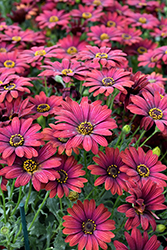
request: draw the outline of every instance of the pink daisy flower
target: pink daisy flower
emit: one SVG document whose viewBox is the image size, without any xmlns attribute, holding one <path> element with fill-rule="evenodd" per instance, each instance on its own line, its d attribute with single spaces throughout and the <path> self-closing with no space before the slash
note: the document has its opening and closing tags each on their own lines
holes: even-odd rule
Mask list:
<svg viewBox="0 0 167 250">
<path fill-rule="evenodd" d="M 108 248 L 105 242 L 109 243 L 115 235 L 109 230 L 115 230 L 115 221 L 111 220 L 108 220 L 111 214 L 106 207 L 102 204 L 96 207 L 95 201 L 93 199 L 89 201 L 85 199 L 83 204 L 79 199 L 76 204 L 74 204 L 72 208 L 68 208 L 67 211 L 70 215 L 67 215 L 62 218 L 66 221 L 62 224 L 66 228 L 63 229 L 63 233 L 68 235 L 65 240 L 65 242 L 69 242 L 70 247 L 78 244 L 78 250 L 86 249 L 87 250 L 99 249 L 99 246 L 105 250 Z"/>
<path fill-rule="evenodd" d="M 96 7 L 99 7 L 97 6 L 102 7 L 107 7 L 110 3 L 111 5 L 111 0 L 83 0 L 82 2 L 87 5 L 92 5 Z"/>
<path fill-rule="evenodd" d="M 139 36 L 143 33 L 139 30 L 134 29 L 136 28 L 130 28 L 127 26 L 123 28 L 122 27 L 119 29 L 121 33 L 120 35 L 122 39 L 121 40 L 121 44 L 125 45 L 129 45 L 129 46 L 136 43 L 141 41 L 143 39 Z"/>
<path fill-rule="evenodd" d="M 158 19 L 151 14 L 142 13 L 144 14 L 138 13 L 134 13 L 134 14 L 129 16 L 127 19 L 132 26 L 133 27 L 141 26 L 144 29 L 152 29 L 158 25 L 159 23 Z"/>
<path fill-rule="evenodd" d="M 112 12 L 108 12 L 104 14 L 101 19 L 100 22 L 106 26 L 107 27 L 122 27 L 124 24 L 124 26 L 129 23 L 127 23 L 127 18 L 123 17 L 125 16 L 119 16 L 116 12 L 110 13 Z"/>
<path fill-rule="evenodd" d="M 156 49 L 154 50 L 147 50 L 149 51 L 143 54 L 138 56 L 138 60 L 139 62 L 138 67 L 142 66 L 146 66 L 146 65 L 151 68 L 157 67 L 158 68 L 162 68 L 162 64 L 160 60 L 161 56 L 162 55 L 158 55 L 156 51 Z"/>
</svg>

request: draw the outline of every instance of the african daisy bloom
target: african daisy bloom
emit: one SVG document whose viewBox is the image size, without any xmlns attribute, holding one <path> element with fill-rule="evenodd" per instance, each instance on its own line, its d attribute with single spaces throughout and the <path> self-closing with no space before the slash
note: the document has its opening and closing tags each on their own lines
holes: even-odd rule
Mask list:
<svg viewBox="0 0 167 250">
<path fill-rule="evenodd" d="M 156 211 L 157 210 L 162 210 L 167 209 L 167 206 L 161 203 L 165 202 L 165 198 L 163 194 L 163 189 L 160 187 L 154 182 L 148 179 L 144 184 L 140 183 L 128 191 L 131 195 L 126 198 L 126 201 L 131 204 L 124 204 L 118 207 L 117 210 L 118 212 L 125 213 L 128 218 L 128 219 L 125 224 L 125 228 L 126 230 L 130 230 L 131 228 L 138 227 L 141 223 L 141 226 L 145 231 L 149 229 L 150 223 L 154 232 L 156 229 L 156 222 L 154 218 L 159 219 L 159 218 L 152 210 Z"/>
<path fill-rule="evenodd" d="M 35 20 L 37 21 L 40 28 L 41 29 L 45 28 L 46 27 L 50 29 L 52 29 L 57 26 L 60 26 L 61 28 L 62 29 L 66 27 L 68 23 L 69 18 L 69 14 L 65 14 L 63 9 L 59 11 L 56 9 L 52 9 L 54 10 L 45 10 L 38 16 L 37 16 Z"/>
<path fill-rule="evenodd" d="M 60 177 L 59 172 L 58 174 L 57 169 L 61 163 L 61 159 L 57 157 L 54 157 L 54 153 L 57 151 L 50 145 L 52 144 L 47 144 L 42 147 L 42 148 L 37 150 L 38 154 L 38 156 L 29 158 L 23 157 L 22 158 L 16 157 L 14 163 L 10 166 L 5 167 L 1 170 L 0 174 L 5 174 L 5 178 L 10 179 L 16 178 L 15 185 L 15 187 L 25 186 L 31 179 L 32 181 L 33 187 L 34 187 L 36 191 L 40 191 L 41 187 L 41 183 L 48 183 L 49 180 L 55 180 L 55 179 Z"/>
<path fill-rule="evenodd" d="M 48 184 L 46 184 L 45 188 L 47 191 L 51 189 L 49 197 L 52 198 L 56 196 L 56 193 L 60 199 L 61 198 L 64 196 L 64 193 L 67 198 L 69 194 L 69 189 L 70 189 L 79 193 L 81 193 L 81 188 L 85 187 L 84 186 L 84 182 L 85 184 L 88 180 L 82 177 L 79 177 L 85 175 L 86 173 L 82 168 L 83 166 L 76 161 L 74 157 L 74 156 L 58 155 L 58 159 L 59 157 L 61 160 L 61 165 L 56 169 L 60 177 L 57 177 L 55 180 L 51 181 L 50 180 Z"/>
<path fill-rule="evenodd" d="M 55 137 L 70 138 L 65 146 L 67 150 L 72 148 L 77 147 L 81 144 L 86 151 L 91 151 L 95 154 L 99 153 L 98 152 L 98 144 L 105 147 L 109 144 L 108 143 L 105 137 L 112 135 L 111 130 L 117 127 L 115 120 L 111 118 L 111 111 L 106 105 L 102 106 L 100 100 L 90 103 L 87 97 L 83 97 L 80 104 L 67 97 L 66 101 L 62 101 L 62 107 L 57 113 L 55 119 L 57 120 L 54 128 L 58 130 L 54 134 Z"/>
<path fill-rule="evenodd" d="M 165 83 L 167 80 L 167 78 L 164 78 L 162 74 L 154 72 L 150 73 L 152 74 L 149 74 L 146 76 L 149 83 L 159 85 L 160 87 L 164 87 Z"/>
<path fill-rule="evenodd" d="M 110 69 L 102 69 L 101 71 L 95 70 L 93 70 L 87 74 L 88 77 L 86 78 L 84 83 L 83 86 L 90 87 L 89 92 L 94 92 L 93 95 L 93 96 L 97 96 L 99 94 L 103 94 L 103 92 L 105 96 L 109 96 L 114 90 L 114 88 L 115 88 L 126 94 L 127 92 L 125 88 L 123 87 L 130 87 L 135 83 L 130 80 L 130 72 L 128 72 L 123 69 L 112 68 Z"/>
<path fill-rule="evenodd" d="M 139 62 L 138 67 L 142 66 L 146 66 L 146 65 L 151 68 L 157 67 L 158 68 L 162 68 L 162 64 L 160 60 L 161 56 L 160 54 L 159 56 L 157 52 L 156 52 L 156 48 L 155 50 L 147 50 L 149 51 L 143 54 L 138 56 L 138 60 Z"/>
<path fill-rule="evenodd" d="M 6 42 L 1 42 L 0 45 L 0 53 L 3 53 L 6 52 L 4 53 L 9 52 L 13 50 L 14 50 L 15 45 L 13 44 L 9 44 Z"/>
<path fill-rule="evenodd" d="M 129 180 L 128 181 L 133 183 L 135 180 L 136 182 L 140 181 L 144 183 L 147 179 L 149 179 L 157 183 L 158 186 L 162 187 L 166 187 L 167 185 L 165 181 L 166 179 L 167 181 L 167 176 L 164 174 L 158 172 L 165 171 L 167 166 L 163 165 L 159 160 L 158 162 L 158 156 L 155 154 L 153 154 L 152 150 L 149 150 L 145 153 L 143 149 L 140 147 L 137 149 L 133 147 L 129 147 L 129 149 L 126 148 L 125 151 L 121 151 L 120 156 L 122 159 L 123 163 L 121 167 L 120 168 L 121 171 L 125 173 L 129 176 Z"/>
<path fill-rule="evenodd" d="M 27 120 L 21 119 L 20 121 L 18 117 L 14 117 L 12 120 L 11 124 L 5 127 L 1 128 L 0 129 L 0 153 L 2 153 L 2 159 L 8 160 L 7 161 L 8 165 L 12 165 L 16 157 L 16 156 L 21 157 L 26 156 L 24 157 L 30 158 L 39 156 L 37 151 L 34 147 L 40 146 L 42 144 L 41 140 L 42 136 L 40 133 L 36 133 L 40 130 L 41 127 L 37 124 L 32 124 L 33 120 L 32 118 L 26 119 Z"/>
<path fill-rule="evenodd" d="M 130 28 L 127 26 L 123 28 L 121 28 L 123 27 L 119 28 L 121 34 L 120 35 L 122 39 L 121 40 L 121 44 L 125 45 L 129 45 L 129 46 L 136 43 L 141 41 L 143 39 L 139 36 L 143 33 L 139 30 L 134 29 L 136 28 Z"/>
<path fill-rule="evenodd" d="M 131 13 L 127 19 L 132 26 L 133 27 L 140 26 L 145 29 L 152 29 L 158 25 L 159 23 L 158 19 L 151 14 L 142 13 L 144 14 L 139 13 L 135 13 L 132 15 Z"/>
<path fill-rule="evenodd" d="M 143 233 L 143 238 L 139 229 L 135 228 L 133 228 L 130 236 L 126 231 L 124 234 L 129 247 L 129 248 L 122 243 L 116 240 L 115 242 L 114 240 L 114 245 L 116 249 L 117 250 L 153 250 L 157 250 L 161 244 L 157 239 L 157 237 L 158 236 L 154 235 L 149 239 L 148 237 L 148 233 L 146 232 Z"/>
<path fill-rule="evenodd" d="M 124 165 L 120 156 L 119 150 L 117 147 L 116 149 L 107 147 L 105 149 L 105 154 L 99 150 L 98 155 L 99 157 L 94 156 L 93 159 L 96 164 L 97 162 L 97 165 L 89 165 L 87 169 L 91 170 L 91 174 L 96 175 L 101 175 L 96 180 L 94 184 L 95 186 L 99 186 L 103 183 L 105 184 L 105 188 L 106 190 L 110 190 L 113 195 L 117 193 L 118 195 L 122 195 L 123 194 L 122 190 L 128 191 L 128 188 L 126 184 L 125 180 L 129 179 L 128 178 L 127 174 L 120 171 L 120 167 Z"/>
<path fill-rule="evenodd" d="M 105 250 L 108 248 L 106 241 L 108 244 L 115 235 L 109 230 L 115 230 L 115 221 L 108 219 L 111 214 L 106 207 L 102 204 L 96 207 L 95 201 L 93 199 L 89 201 L 85 199 L 83 204 L 79 199 L 76 204 L 74 204 L 72 208 L 68 208 L 67 211 L 70 215 L 66 215 L 62 218 L 66 221 L 62 223 L 64 227 L 63 233 L 68 235 L 65 240 L 65 242 L 69 242 L 70 247 L 78 244 L 78 250 L 86 249 L 87 250 L 98 250 L 99 246 Z"/>
<path fill-rule="evenodd" d="M 167 99 L 166 95 L 165 97 L 161 99 L 159 92 L 155 91 L 153 95 L 147 91 L 143 91 L 142 94 L 143 97 L 139 96 L 131 96 L 131 102 L 134 104 L 129 104 L 127 107 L 132 113 L 137 114 L 143 116 L 141 120 L 140 126 L 147 130 L 149 129 L 155 124 L 162 133 L 166 133 L 167 131 Z"/>
<path fill-rule="evenodd" d="M 124 25 L 124 27 L 126 23 L 127 25 L 127 18 L 122 17 L 124 16 L 119 16 L 116 12 L 112 13 L 110 12 L 108 12 L 104 14 L 103 15 L 100 21 L 100 22 L 106 26 L 107 27 L 117 27 L 121 26 L 120 27 Z"/>
<path fill-rule="evenodd" d="M 110 3 L 111 5 L 111 0 L 83 0 L 82 2 L 87 5 L 90 5 L 102 7 L 107 7 Z"/>
</svg>

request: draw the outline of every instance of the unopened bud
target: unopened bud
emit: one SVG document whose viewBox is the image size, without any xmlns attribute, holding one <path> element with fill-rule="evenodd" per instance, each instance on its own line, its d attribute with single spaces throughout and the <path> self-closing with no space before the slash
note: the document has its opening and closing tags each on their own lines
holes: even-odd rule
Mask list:
<svg viewBox="0 0 167 250">
<path fill-rule="evenodd" d="M 56 82 L 58 82 L 62 84 L 63 86 L 64 88 L 65 86 L 63 80 L 64 79 L 60 76 L 58 75 L 57 74 L 54 78 Z"/>
<path fill-rule="evenodd" d="M 69 200 L 74 201 L 75 201 L 79 198 L 79 194 L 78 193 L 74 191 L 70 191 L 69 196 L 68 195 Z"/>
<path fill-rule="evenodd" d="M 159 147 L 158 146 L 156 147 L 152 150 L 153 154 L 155 154 L 159 157 L 161 153 L 161 151 Z"/>
<path fill-rule="evenodd" d="M 0 231 L 1 233 L 1 234 L 5 235 L 9 233 L 9 228 L 5 226 L 3 226 Z"/>
<path fill-rule="evenodd" d="M 131 130 L 131 129 L 130 125 L 126 125 L 122 128 L 122 132 L 125 134 L 129 134 Z"/>
<path fill-rule="evenodd" d="M 157 225 L 156 231 L 159 232 L 164 232 L 166 228 L 166 226 L 162 224 L 158 224 L 160 225 Z"/>
</svg>

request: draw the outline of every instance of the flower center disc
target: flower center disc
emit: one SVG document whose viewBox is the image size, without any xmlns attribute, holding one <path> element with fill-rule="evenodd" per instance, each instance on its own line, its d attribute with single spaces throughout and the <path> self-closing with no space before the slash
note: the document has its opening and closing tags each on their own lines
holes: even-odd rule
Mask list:
<svg viewBox="0 0 167 250">
<path fill-rule="evenodd" d="M 56 22 L 60 19 L 56 16 L 52 16 L 49 18 L 49 22 Z"/>
<path fill-rule="evenodd" d="M 77 51 L 76 47 L 72 46 L 67 49 L 67 53 L 72 55 L 77 53 Z"/>
<path fill-rule="evenodd" d="M 88 221 L 82 223 L 82 228 L 84 233 L 87 234 L 93 234 L 93 232 L 96 228 L 96 225 L 94 221 L 90 219 L 86 220 Z"/>
<path fill-rule="evenodd" d="M 151 116 L 154 120 L 158 120 L 162 118 L 163 117 L 163 113 L 160 109 L 156 108 L 152 108 L 152 110 L 151 108 L 149 112 L 150 118 Z"/>
<path fill-rule="evenodd" d="M 10 145 L 15 147 L 22 146 L 24 142 L 24 140 L 23 136 L 19 134 L 14 134 L 16 135 L 12 135 L 10 138 L 9 143 Z"/>
<path fill-rule="evenodd" d="M 99 0 L 94 0 L 93 3 L 93 4 L 98 6 L 101 5 L 101 1 Z"/>
<path fill-rule="evenodd" d="M 63 69 L 61 73 L 64 75 L 66 75 L 74 72 L 70 69 Z"/>
<path fill-rule="evenodd" d="M 68 138 L 64 138 L 58 137 L 58 140 L 63 143 L 66 143 L 68 140 Z"/>
<path fill-rule="evenodd" d="M 111 77 L 106 77 L 102 79 L 102 81 L 103 85 L 108 86 L 112 86 L 115 82 L 113 78 Z"/>
<path fill-rule="evenodd" d="M 138 172 L 140 176 L 144 177 L 148 177 L 150 172 L 148 167 L 144 164 L 141 164 L 137 166 L 137 172 Z"/>
<path fill-rule="evenodd" d="M 141 47 L 138 48 L 137 51 L 139 54 L 142 54 L 147 52 L 147 49 L 146 48 L 141 46 Z"/>
<path fill-rule="evenodd" d="M 120 172 L 120 170 L 119 172 L 116 165 L 112 165 L 108 167 L 107 170 L 108 175 L 114 177 L 112 178 L 116 178 Z"/>
<path fill-rule="evenodd" d="M 4 48 L 0 48 L 0 52 L 3 53 L 8 51 Z"/>
<path fill-rule="evenodd" d="M 4 62 L 4 66 L 7 68 L 13 68 L 15 66 L 15 62 L 11 60 L 7 60 Z"/>
<path fill-rule="evenodd" d="M 89 122 L 85 122 L 87 121 L 83 122 L 78 126 L 78 131 L 80 134 L 87 135 L 91 134 L 91 133 L 93 130 L 93 125 Z"/>
<path fill-rule="evenodd" d="M 116 23 L 115 22 L 110 20 L 110 21 L 107 22 L 107 27 L 115 27 L 116 25 Z"/>
<path fill-rule="evenodd" d="M 110 39 L 109 38 L 108 34 L 104 33 L 100 35 L 100 38 L 102 41 L 106 39 Z"/>
<path fill-rule="evenodd" d="M 39 50 L 35 52 L 35 56 L 44 56 L 46 53 L 46 51 L 44 50 Z"/>
<path fill-rule="evenodd" d="M 123 33 L 125 34 L 122 34 L 122 38 L 127 40 L 131 39 L 131 35 L 127 34 Z"/>
<path fill-rule="evenodd" d="M 138 20 L 139 22 L 143 24 L 147 22 L 147 19 L 144 17 L 140 17 Z"/>
<path fill-rule="evenodd" d="M 95 57 L 98 58 L 108 58 L 108 54 L 104 53 L 97 53 Z"/>
<path fill-rule="evenodd" d="M 39 104 L 37 107 L 37 111 L 41 113 L 44 112 L 46 112 L 50 110 L 50 106 L 47 104 Z"/>
<path fill-rule="evenodd" d="M 92 14 L 89 12 L 84 12 L 82 15 L 82 16 L 84 19 L 88 19 L 92 17 Z"/>
<path fill-rule="evenodd" d="M 15 89 L 16 85 L 13 83 L 8 83 L 8 84 L 4 86 L 4 90 L 10 90 Z"/>
<path fill-rule="evenodd" d="M 35 171 L 36 169 L 37 171 L 37 163 L 33 160 L 29 159 L 25 161 L 24 161 L 23 165 L 23 169 L 28 172 L 32 172 L 31 173 Z"/>
<path fill-rule="evenodd" d="M 17 42 L 21 40 L 21 37 L 19 36 L 14 36 L 13 35 L 12 40 Z"/>
<path fill-rule="evenodd" d="M 68 174 L 66 172 L 66 170 L 65 172 L 62 168 L 61 170 L 57 172 L 60 174 L 60 178 L 55 180 L 59 181 L 58 182 L 62 184 L 62 183 L 66 183 L 66 182 L 68 178 Z"/>
</svg>

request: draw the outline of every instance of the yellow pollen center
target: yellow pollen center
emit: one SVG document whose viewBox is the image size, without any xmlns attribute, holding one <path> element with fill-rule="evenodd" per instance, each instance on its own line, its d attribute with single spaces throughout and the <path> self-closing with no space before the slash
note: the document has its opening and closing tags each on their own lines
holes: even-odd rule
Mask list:
<svg viewBox="0 0 167 250">
<path fill-rule="evenodd" d="M 36 169 L 37 170 L 38 165 L 37 164 L 34 160 L 29 159 L 25 161 L 24 160 L 23 167 L 23 168 L 25 171 L 33 173 Z"/>
<path fill-rule="evenodd" d="M 67 49 L 67 53 L 73 55 L 77 53 L 77 48 L 73 46 L 72 46 Z"/>
<path fill-rule="evenodd" d="M 9 143 L 10 145 L 15 147 L 22 146 L 24 142 L 24 140 L 23 136 L 19 134 L 14 134 L 16 135 L 12 135 L 10 138 Z"/>
<path fill-rule="evenodd" d="M 110 21 L 107 22 L 107 27 L 115 27 L 116 25 L 116 23 L 115 22 L 110 20 Z"/>
<path fill-rule="evenodd" d="M 58 137 L 58 140 L 63 143 L 66 143 L 68 140 L 68 138 L 64 138 Z"/>
<path fill-rule="evenodd" d="M 108 58 L 108 54 L 104 53 L 96 53 L 96 56 L 94 57 L 99 58 L 103 58 L 101 59 L 105 58 Z"/>
<path fill-rule="evenodd" d="M 157 62 L 158 61 L 157 57 L 151 57 L 150 61 L 151 59 L 151 62 Z"/>
<path fill-rule="evenodd" d="M 162 100 L 164 97 L 161 93 L 160 96 Z"/>
<path fill-rule="evenodd" d="M 37 107 L 37 111 L 41 113 L 44 112 L 46 112 L 50 110 L 50 106 L 47 104 L 39 104 Z"/>
<path fill-rule="evenodd" d="M 66 183 L 66 182 L 68 178 L 68 174 L 65 172 L 67 171 L 65 171 L 62 169 L 57 172 L 60 174 L 60 178 L 58 179 L 59 178 L 56 179 L 57 181 L 58 182 L 62 184 L 62 183 Z"/>
<path fill-rule="evenodd" d="M 94 232 L 96 230 L 96 226 L 95 222 L 91 219 L 88 219 L 87 221 L 82 223 L 82 229 L 85 234 L 93 234 L 93 230 Z"/>
<path fill-rule="evenodd" d="M 115 82 L 113 78 L 111 77 L 106 77 L 102 79 L 102 81 L 103 85 L 108 86 L 112 86 Z"/>
<path fill-rule="evenodd" d="M 118 167 L 114 164 L 115 165 L 110 165 L 107 169 L 107 171 L 108 175 L 114 177 L 112 178 L 116 178 L 120 172 L 117 168 Z"/>
<path fill-rule="evenodd" d="M 8 51 L 4 48 L 0 48 L 0 52 L 2 53 L 6 53 Z"/>
<path fill-rule="evenodd" d="M 15 66 L 15 62 L 11 60 L 7 60 L 4 62 L 4 66 L 7 68 L 13 68 Z"/>
<path fill-rule="evenodd" d="M 36 51 L 34 55 L 37 56 L 43 56 L 47 53 L 46 52 L 45 50 L 40 50 Z"/>
<path fill-rule="evenodd" d="M 127 40 L 131 39 L 131 35 L 127 34 L 123 33 L 125 34 L 122 34 L 122 38 L 126 40 Z"/>
<path fill-rule="evenodd" d="M 63 69 L 61 73 L 64 75 L 66 75 L 74 72 L 70 69 Z"/>
<path fill-rule="evenodd" d="M 144 177 L 148 177 L 150 172 L 149 168 L 144 164 L 141 164 L 137 166 L 137 172 L 138 172 L 140 176 Z"/>
<path fill-rule="evenodd" d="M 159 120 L 163 117 L 163 113 L 162 110 L 161 110 L 158 108 L 154 108 L 150 109 L 149 113 L 150 117 L 151 117 L 155 120 Z"/>
<path fill-rule="evenodd" d="M 56 16 L 52 16 L 49 18 L 49 22 L 56 22 L 60 19 Z"/>
<path fill-rule="evenodd" d="M 83 122 L 79 125 L 77 129 L 80 134 L 84 135 L 88 135 L 92 133 L 93 129 L 93 125 L 89 122 L 85 122 L 87 121 Z"/>
<path fill-rule="evenodd" d="M 84 12 L 82 15 L 82 16 L 84 19 L 88 19 L 92 17 L 92 14 L 89 12 Z"/>
<path fill-rule="evenodd" d="M 110 39 L 109 38 L 108 34 L 104 33 L 100 35 L 100 38 L 102 41 L 106 39 Z"/>
<path fill-rule="evenodd" d="M 167 32 L 162 32 L 161 35 L 162 37 L 166 37 L 167 36 Z"/>
<path fill-rule="evenodd" d="M 137 51 L 139 54 L 143 54 L 147 52 L 147 49 L 146 48 L 141 46 L 141 47 L 138 48 Z"/>
<path fill-rule="evenodd" d="M 98 6 L 101 5 L 101 1 L 99 0 L 94 0 L 93 3 L 93 4 Z"/>
<path fill-rule="evenodd" d="M 10 90 L 15 89 L 16 85 L 13 83 L 8 83 L 8 84 L 4 86 L 4 90 Z"/>
<path fill-rule="evenodd" d="M 14 36 L 13 35 L 12 40 L 17 42 L 21 40 L 21 37 L 19 36 Z"/>
<path fill-rule="evenodd" d="M 140 17 L 138 20 L 140 23 L 145 24 L 147 21 L 148 20 L 144 17 Z"/>
<path fill-rule="evenodd" d="M 3 84 L 2 80 L 1 82 L 0 80 L 0 84 Z"/>
<path fill-rule="evenodd" d="M 167 54 L 167 50 L 166 49 L 165 54 Z"/>
</svg>

